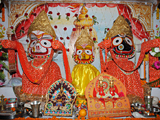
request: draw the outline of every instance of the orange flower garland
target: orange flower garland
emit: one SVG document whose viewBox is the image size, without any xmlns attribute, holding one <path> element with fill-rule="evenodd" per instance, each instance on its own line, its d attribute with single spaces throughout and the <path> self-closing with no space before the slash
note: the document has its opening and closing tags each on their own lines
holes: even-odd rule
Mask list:
<svg viewBox="0 0 160 120">
<path fill-rule="evenodd" d="M 15 118 L 14 120 L 160 120 L 160 116 L 158 115 L 154 118 L 116 118 L 102 117 L 98 117 L 94 118 L 86 119 L 83 117 L 81 119 L 80 115 L 77 119 L 65 118 L 57 118 L 54 116 L 51 118 Z"/>
</svg>

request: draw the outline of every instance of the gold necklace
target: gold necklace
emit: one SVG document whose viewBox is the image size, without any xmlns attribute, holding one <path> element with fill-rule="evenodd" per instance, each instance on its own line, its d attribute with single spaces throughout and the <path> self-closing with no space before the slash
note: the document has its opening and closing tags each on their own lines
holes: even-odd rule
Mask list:
<svg viewBox="0 0 160 120">
<path fill-rule="evenodd" d="M 34 59 L 33 59 L 31 63 L 32 66 L 37 69 L 41 68 L 47 61 L 49 59 L 45 59 L 45 60 L 41 65 L 36 67 L 36 66 L 33 65 Z"/>
</svg>

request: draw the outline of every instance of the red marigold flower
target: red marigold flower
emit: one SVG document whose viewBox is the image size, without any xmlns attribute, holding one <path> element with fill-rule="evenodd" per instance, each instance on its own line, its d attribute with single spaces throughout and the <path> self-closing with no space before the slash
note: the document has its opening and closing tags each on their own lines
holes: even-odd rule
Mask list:
<svg viewBox="0 0 160 120">
<path fill-rule="evenodd" d="M 106 29 L 109 30 L 109 28 Z"/>
<path fill-rule="evenodd" d="M 28 16 L 28 13 L 25 13 L 25 16 Z"/>
<path fill-rule="evenodd" d="M 94 36 L 93 41 L 96 41 L 96 38 Z"/>
<path fill-rule="evenodd" d="M 64 27 L 64 31 L 68 30 L 67 29 L 67 27 Z"/>
<path fill-rule="evenodd" d="M 88 14 L 86 14 L 85 17 L 88 18 Z"/>
<path fill-rule="evenodd" d="M 66 13 L 67 16 L 70 16 L 70 13 Z"/>
<path fill-rule="evenodd" d="M 52 11 L 47 12 L 50 14 L 52 14 Z"/>
<path fill-rule="evenodd" d="M 30 40 L 26 39 L 26 42 L 29 43 L 29 41 Z"/>
<path fill-rule="evenodd" d="M 55 25 L 54 28 L 57 29 L 57 25 Z"/>
<path fill-rule="evenodd" d="M 93 14 L 92 18 L 96 17 L 94 16 Z"/>
<path fill-rule="evenodd" d="M 74 31 L 76 31 L 76 28 L 71 29 Z"/>
<path fill-rule="evenodd" d="M 15 27 L 12 26 L 9 28 L 13 29 Z"/>
<path fill-rule="evenodd" d="M 70 39 L 68 36 L 65 38 L 69 40 Z"/>
<path fill-rule="evenodd" d="M 92 28 L 90 28 L 89 30 L 91 33 L 92 29 Z"/>
<path fill-rule="evenodd" d="M 58 11 L 57 15 L 59 16 L 60 14 Z"/>
<path fill-rule="evenodd" d="M 69 48 L 65 50 L 67 51 L 68 52 L 69 52 Z"/>
<path fill-rule="evenodd" d="M 61 40 L 63 40 L 63 37 L 60 37 Z"/>
<path fill-rule="evenodd" d="M 15 17 L 18 18 L 19 16 L 17 13 Z"/>
<path fill-rule="evenodd" d="M 78 17 L 78 14 L 75 14 L 75 17 Z"/>
<path fill-rule="evenodd" d="M 84 26 L 80 28 L 82 29 L 86 28 L 84 27 Z"/>
</svg>

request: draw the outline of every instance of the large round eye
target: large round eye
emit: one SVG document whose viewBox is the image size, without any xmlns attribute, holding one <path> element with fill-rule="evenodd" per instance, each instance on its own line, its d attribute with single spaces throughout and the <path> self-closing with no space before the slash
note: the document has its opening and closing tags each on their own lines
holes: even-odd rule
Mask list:
<svg viewBox="0 0 160 120">
<path fill-rule="evenodd" d="M 31 41 L 30 47 L 32 47 L 36 45 L 37 41 L 35 39 L 32 43 Z"/>
<path fill-rule="evenodd" d="M 80 55 L 82 52 L 82 50 L 77 50 L 77 55 Z"/>
<path fill-rule="evenodd" d="M 132 46 L 132 42 L 130 38 L 126 37 L 125 36 L 125 41 L 131 46 Z"/>
<path fill-rule="evenodd" d="M 85 50 L 85 53 L 89 55 L 93 54 L 92 53 L 92 51 L 90 50 Z"/>
<path fill-rule="evenodd" d="M 41 45 L 45 47 L 51 47 L 51 42 L 47 40 L 41 40 Z"/>
<path fill-rule="evenodd" d="M 116 37 L 115 39 L 114 37 L 113 44 L 113 45 L 117 46 L 122 43 L 122 38 L 120 37 Z"/>
</svg>

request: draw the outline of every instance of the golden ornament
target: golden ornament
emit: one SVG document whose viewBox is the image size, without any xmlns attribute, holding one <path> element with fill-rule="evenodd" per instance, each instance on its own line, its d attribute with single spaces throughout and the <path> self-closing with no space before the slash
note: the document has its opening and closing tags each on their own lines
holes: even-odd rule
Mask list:
<svg viewBox="0 0 160 120">
<path fill-rule="evenodd" d="M 93 21 L 89 16 L 87 13 L 88 11 L 85 6 L 83 6 L 80 12 L 81 13 L 78 17 L 78 19 L 74 21 L 74 25 L 77 26 L 82 27 L 83 26 L 88 27 L 93 26 Z"/>
<path fill-rule="evenodd" d="M 89 45 L 94 47 L 94 42 L 88 33 L 87 29 L 83 29 L 81 32 L 80 36 L 78 37 L 75 43 L 75 47 L 81 46 L 85 44 Z"/>
<path fill-rule="evenodd" d="M 51 35 L 56 38 L 56 35 L 54 30 L 51 25 L 46 12 L 44 10 L 39 13 L 39 14 L 34 20 L 31 24 L 28 31 L 28 36 L 32 31 L 39 30 L 49 34 L 50 35 Z"/>
<path fill-rule="evenodd" d="M 109 30 L 106 36 L 106 39 L 110 38 L 108 37 L 113 37 L 119 34 L 128 35 L 126 36 L 133 37 L 132 31 L 131 28 L 125 19 L 124 16 L 120 15 L 119 15 L 113 24 L 112 28 Z"/>
</svg>

